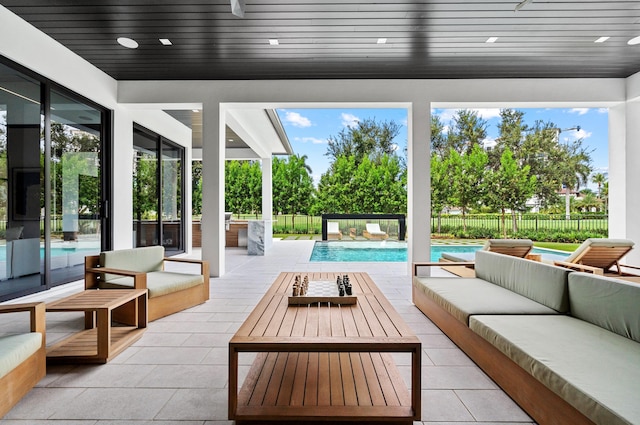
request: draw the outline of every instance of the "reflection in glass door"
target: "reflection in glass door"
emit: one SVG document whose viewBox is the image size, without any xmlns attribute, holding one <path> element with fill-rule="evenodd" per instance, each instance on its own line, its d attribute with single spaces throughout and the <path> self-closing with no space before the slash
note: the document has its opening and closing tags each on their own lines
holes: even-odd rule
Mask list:
<svg viewBox="0 0 640 425">
<path fill-rule="evenodd" d="M 167 251 L 183 251 L 182 222 L 182 166 L 183 162 L 182 157 L 184 150 L 179 147 L 163 141 L 161 150 L 162 158 L 162 173 L 161 177 L 162 187 L 162 232 L 163 236 L 162 240 L 162 244 Z"/>
<path fill-rule="evenodd" d="M 134 128 L 133 189 L 133 226 L 134 230 L 133 245 L 139 247 L 158 245 L 164 246 L 168 254 L 184 251 L 183 194 L 183 178 L 184 148 L 174 144 L 158 135 L 137 125 Z"/>
<path fill-rule="evenodd" d="M 82 274 L 85 256 L 99 253 L 101 249 L 101 226 L 102 222 L 101 207 L 102 194 L 101 181 L 101 146 L 102 112 L 94 107 L 82 103 L 52 89 L 50 121 L 51 147 L 50 175 L 51 187 L 51 236 L 49 244 L 50 250 L 51 278 L 52 285 L 79 278 Z"/>
<path fill-rule="evenodd" d="M 0 300 L 5 299 L 11 294 L 21 294 L 33 292 L 44 285 L 43 271 L 43 257 L 40 244 L 44 237 L 44 196 L 43 173 L 44 144 L 41 138 L 44 118 L 42 112 L 40 83 L 17 71 L 0 64 Z"/>
<path fill-rule="evenodd" d="M 159 241 L 158 206 L 158 181 L 157 138 L 135 127 L 133 142 L 134 155 L 133 162 L 133 216 L 134 222 L 133 247 L 141 247 L 157 245 Z"/>
</svg>

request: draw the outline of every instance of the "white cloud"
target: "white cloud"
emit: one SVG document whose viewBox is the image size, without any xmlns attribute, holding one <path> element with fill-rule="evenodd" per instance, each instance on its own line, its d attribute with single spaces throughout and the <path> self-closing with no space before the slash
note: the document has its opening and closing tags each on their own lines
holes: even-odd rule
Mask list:
<svg viewBox="0 0 640 425">
<path fill-rule="evenodd" d="M 342 124 L 343 126 L 353 128 L 357 127 L 358 124 L 360 120 L 358 117 L 352 114 L 347 113 L 343 113 L 341 114 Z"/>
<path fill-rule="evenodd" d="M 601 114 L 605 114 L 608 113 L 608 108 L 598 108 L 597 112 Z"/>
<path fill-rule="evenodd" d="M 475 111 L 479 117 L 485 120 L 489 120 L 500 116 L 500 108 L 490 108 L 478 109 L 468 108 L 468 110 Z M 452 120 L 457 114 L 458 109 L 441 109 L 440 113 L 436 113 L 440 118 L 441 122 L 446 123 Z"/>
<path fill-rule="evenodd" d="M 592 136 L 592 132 L 585 131 L 585 130 L 581 128 L 579 131 L 575 131 L 574 129 L 575 137 L 578 138 L 586 139 Z"/>
<path fill-rule="evenodd" d="M 324 139 L 320 139 L 312 137 L 295 137 L 294 140 L 303 143 L 322 144 L 326 144 L 328 140 Z"/>
<path fill-rule="evenodd" d="M 312 125 L 311 121 L 307 118 L 296 112 L 286 111 L 285 114 L 285 122 L 290 124 L 296 127 L 304 128 L 309 127 Z"/>
<path fill-rule="evenodd" d="M 573 108 L 568 112 L 572 113 L 576 113 L 579 115 L 584 115 L 588 113 L 590 109 L 588 108 Z"/>
<path fill-rule="evenodd" d="M 494 118 L 500 117 L 500 109 L 498 108 L 489 108 L 485 109 L 471 109 L 477 112 L 480 117 L 486 120 L 488 120 Z"/>
<path fill-rule="evenodd" d="M 578 139 L 586 139 L 591 137 L 593 133 L 584 130 L 582 128 L 578 131 L 579 130 L 562 131 L 561 138 L 564 143 L 574 141 Z"/>
</svg>

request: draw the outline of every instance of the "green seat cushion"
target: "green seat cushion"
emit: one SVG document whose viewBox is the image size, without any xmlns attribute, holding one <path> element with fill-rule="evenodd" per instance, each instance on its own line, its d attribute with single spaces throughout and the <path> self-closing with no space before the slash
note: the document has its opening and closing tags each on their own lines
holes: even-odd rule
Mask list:
<svg viewBox="0 0 640 425">
<path fill-rule="evenodd" d="M 148 295 L 149 299 L 186 289 L 203 283 L 204 279 L 202 275 L 189 274 L 163 271 L 151 272 L 147 274 L 147 283 Z M 101 285 L 102 288 L 125 287 L 133 287 L 133 278 L 127 277 L 119 277 L 121 278 L 111 280 Z"/>
<path fill-rule="evenodd" d="M 578 272 L 570 273 L 569 280 L 570 307 L 572 316 L 584 320 L 628 338 L 640 342 L 640 285 L 612 278 Z"/>
<path fill-rule="evenodd" d="M 486 251 L 491 249 L 493 247 L 508 247 L 506 248 L 515 247 L 533 247 L 533 241 L 529 239 L 489 239 L 484 245 L 482 249 Z"/>
<path fill-rule="evenodd" d="M 414 285 L 432 299 L 440 306 L 462 322 L 468 325 L 470 316 L 480 314 L 512 315 L 517 314 L 557 314 L 556 311 L 532 300 L 502 287 L 477 278 L 418 277 L 414 277 Z"/>
<path fill-rule="evenodd" d="M 470 317 L 470 328 L 542 383 L 597 424 L 640 424 L 640 404 L 637 399 L 640 389 L 640 344 L 634 341 L 584 321 L 564 315 L 509 316 L 488 315 Z"/>
<path fill-rule="evenodd" d="M 100 264 L 102 267 L 139 272 L 144 272 L 159 271 L 163 269 L 164 249 L 162 246 L 152 246 L 146 247 L 100 252 Z M 106 274 L 103 279 L 107 281 L 120 278 L 121 276 L 110 274 Z"/>
<path fill-rule="evenodd" d="M 41 348 L 42 344 L 42 334 L 38 332 L 32 332 L 23 334 L 9 335 L 0 337 L 0 378 L 6 375 L 18 366 Z"/>
<path fill-rule="evenodd" d="M 568 275 L 572 272 L 568 269 L 538 262 L 495 253 L 488 251 L 477 251 L 475 269 L 476 277 L 503 287 L 562 313 L 566 313 L 569 309 L 568 292 Z"/>
<path fill-rule="evenodd" d="M 475 261 L 475 253 L 469 252 L 461 252 L 451 253 L 443 252 L 440 257 L 449 261 L 458 262 L 471 262 Z"/>
</svg>

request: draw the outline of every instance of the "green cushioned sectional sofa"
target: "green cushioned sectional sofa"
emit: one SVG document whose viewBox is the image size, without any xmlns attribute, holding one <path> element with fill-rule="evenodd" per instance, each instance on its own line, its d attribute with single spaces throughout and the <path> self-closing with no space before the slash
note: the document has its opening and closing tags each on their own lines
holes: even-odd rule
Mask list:
<svg viewBox="0 0 640 425">
<path fill-rule="evenodd" d="M 414 264 L 413 302 L 464 351 L 539 424 L 640 424 L 640 304 L 640 285 L 596 275 L 572 271 L 551 265 L 479 250 L 476 256 L 476 278 L 438 277 L 420 276 L 421 266 L 434 263 Z"/>
</svg>

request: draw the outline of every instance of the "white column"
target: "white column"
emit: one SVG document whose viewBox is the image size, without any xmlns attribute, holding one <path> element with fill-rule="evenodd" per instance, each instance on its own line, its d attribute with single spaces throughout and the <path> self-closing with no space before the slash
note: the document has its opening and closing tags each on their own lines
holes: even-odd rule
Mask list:
<svg viewBox="0 0 640 425">
<path fill-rule="evenodd" d="M 407 221 L 408 231 L 408 246 L 409 274 L 412 275 L 411 263 L 429 261 L 430 257 L 430 103 L 426 100 L 413 103 L 409 112 L 408 133 L 408 203 L 407 209 L 408 213 Z"/>
<path fill-rule="evenodd" d="M 609 215 L 608 223 L 609 231 L 609 237 L 616 238 L 626 238 L 627 231 L 626 226 L 627 217 L 626 210 L 626 188 L 628 184 L 626 178 L 626 107 L 624 103 L 609 109 L 608 123 L 609 157 L 608 171 L 609 193 L 608 207 Z"/>
<path fill-rule="evenodd" d="M 113 250 L 133 248 L 133 182 L 132 178 L 133 172 L 133 121 L 127 111 L 118 108 L 114 111 L 113 158 L 114 169 L 113 178 L 112 220 L 113 238 Z"/>
<path fill-rule="evenodd" d="M 640 105 L 640 100 L 628 101 L 625 110 L 626 123 L 625 145 L 623 161 L 624 166 L 623 175 L 624 175 L 623 194 L 625 201 L 624 206 L 622 210 L 624 215 L 619 217 L 626 225 L 624 236 L 628 239 L 633 240 L 636 244 L 640 243 L 640 222 L 638 219 L 638 213 L 640 210 L 640 196 L 638 193 L 638 182 L 640 182 L 640 168 L 637 161 L 640 157 L 640 143 L 636 143 L 640 138 Z M 624 263 L 633 264 L 640 264 L 640 251 L 637 246 L 625 259 Z M 610 160 L 610 171 L 613 172 L 618 165 Z M 612 213 L 617 206 L 611 204 L 610 210 Z M 610 187 L 615 184 L 610 178 Z M 620 172 L 616 169 L 616 173 Z"/>
<path fill-rule="evenodd" d="M 261 158 L 262 166 L 262 217 L 264 221 L 265 231 L 264 248 L 266 253 L 273 243 L 273 232 L 272 213 L 273 209 L 272 166 L 272 157 Z"/>
<path fill-rule="evenodd" d="M 202 260 L 209 260 L 211 276 L 215 277 L 222 276 L 225 271 L 225 239 L 224 216 L 224 168 L 225 154 L 224 131 L 224 115 L 218 102 L 212 101 L 204 103 L 202 111 L 203 125 L 203 159 L 202 218 L 201 222 L 202 234 Z"/>
</svg>

